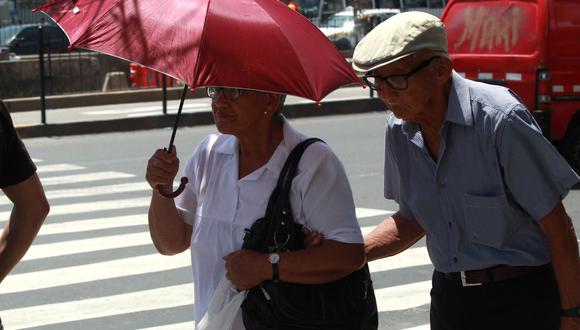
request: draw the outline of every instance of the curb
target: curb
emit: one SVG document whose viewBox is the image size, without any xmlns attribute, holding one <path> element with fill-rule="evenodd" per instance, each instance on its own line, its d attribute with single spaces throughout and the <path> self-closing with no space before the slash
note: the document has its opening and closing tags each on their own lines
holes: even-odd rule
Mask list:
<svg viewBox="0 0 580 330">
<path fill-rule="evenodd" d="M 117 91 L 113 91 L 98 93 L 90 93 L 66 95 L 47 96 L 45 100 L 47 109 L 58 109 L 76 107 L 92 106 L 116 104 L 139 102 L 152 102 L 157 101 L 161 102 L 162 98 L 162 90 L 158 88 L 145 89 Z M 30 97 L 28 98 L 7 99 L 3 100 L 10 112 L 29 111 L 35 111 L 40 109 L 40 97 Z M 183 87 L 167 87 L 167 100 L 179 100 L 183 91 Z M 196 89 L 195 91 L 187 93 L 186 99 L 195 98 L 206 97 L 204 89 Z"/>
<path fill-rule="evenodd" d="M 172 127 L 175 121 L 176 114 L 167 114 L 144 117 L 113 119 L 109 120 L 55 124 L 19 126 L 16 129 L 21 138 L 50 137 L 118 132 L 123 132 L 161 128 Z M 362 99 L 356 99 L 332 101 L 325 102 L 320 110 L 314 103 L 287 104 L 284 108 L 283 113 L 288 118 L 311 117 L 384 111 L 386 106 L 378 99 L 366 98 Z M 204 112 L 181 113 L 179 127 L 187 127 L 203 125 L 210 125 L 214 123 L 211 111 Z"/>
</svg>

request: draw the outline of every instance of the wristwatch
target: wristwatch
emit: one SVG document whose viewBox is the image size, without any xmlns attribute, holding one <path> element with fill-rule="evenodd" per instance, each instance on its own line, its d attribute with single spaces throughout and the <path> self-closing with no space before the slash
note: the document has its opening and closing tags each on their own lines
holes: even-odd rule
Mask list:
<svg viewBox="0 0 580 330">
<path fill-rule="evenodd" d="M 568 309 L 562 309 L 561 312 L 561 316 L 568 317 L 580 317 L 580 306 L 579 306 L 577 307 L 576 307 Z"/>
<path fill-rule="evenodd" d="M 273 273 L 272 279 L 275 283 L 279 281 L 279 267 L 280 255 L 277 253 L 272 253 L 268 255 L 268 260 L 272 265 L 272 275 Z"/>
</svg>

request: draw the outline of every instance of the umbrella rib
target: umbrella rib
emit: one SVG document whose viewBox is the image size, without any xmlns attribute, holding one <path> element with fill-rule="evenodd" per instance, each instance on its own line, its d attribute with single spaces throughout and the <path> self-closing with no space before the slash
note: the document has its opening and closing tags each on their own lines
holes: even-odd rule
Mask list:
<svg viewBox="0 0 580 330">
<path fill-rule="evenodd" d="M 304 74 L 307 79 L 307 80 L 310 90 L 314 90 L 313 87 L 314 85 L 308 73 L 304 68 L 304 62 L 303 62 L 301 57 L 299 56 L 298 55 L 293 47 L 290 47 L 295 56 L 298 60 L 301 63 L 300 68 Z M 259 5 L 265 13 L 269 13 L 268 12 L 261 3 L 260 1 L 259 1 L 254 2 Z M 292 43 L 284 33 L 281 33 L 281 34 L 289 45 L 292 45 Z M 318 103 L 322 100 L 316 100 L 317 104 Z M 277 28 L 281 30 L 280 26 Z M 269 16 L 273 19 L 272 16 L 268 15 Z"/>
<path fill-rule="evenodd" d="M 301 57 L 296 53 L 295 49 L 291 47 L 292 51 L 293 52 L 300 63 L 300 69 L 304 72 L 305 76 L 307 79 L 308 84 L 311 90 L 315 90 L 313 87 L 314 85 L 309 74 L 308 73 L 304 68 L 304 64 Z M 285 34 L 284 37 L 289 44 L 291 45 L 290 41 L 287 38 Z M 320 103 L 321 100 L 317 99 L 316 102 L 319 103 Z"/>
<path fill-rule="evenodd" d="M 191 85 L 190 83 L 190 88 L 194 88 L 198 87 L 197 84 L 199 65 L 200 67 L 200 61 L 199 61 L 201 54 L 201 50 L 203 46 L 204 40 L 206 38 L 203 38 L 205 30 L 207 25 L 206 23 L 208 19 L 209 8 L 210 6 L 211 0 L 208 0 L 207 3 L 206 12 L 204 16 L 203 26 L 202 29 L 200 37 L 201 40 L 199 45 L 198 52 L 196 56 L 196 65 L 194 71 L 194 82 L 193 80 Z"/>
</svg>

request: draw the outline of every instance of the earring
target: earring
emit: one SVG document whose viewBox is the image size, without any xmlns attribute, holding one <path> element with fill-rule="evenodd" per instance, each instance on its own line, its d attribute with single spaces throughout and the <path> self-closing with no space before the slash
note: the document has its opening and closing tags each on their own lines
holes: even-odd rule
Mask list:
<svg viewBox="0 0 580 330">
<path fill-rule="evenodd" d="M 268 115 L 268 112 L 266 111 L 264 111 L 264 115 Z"/>
</svg>

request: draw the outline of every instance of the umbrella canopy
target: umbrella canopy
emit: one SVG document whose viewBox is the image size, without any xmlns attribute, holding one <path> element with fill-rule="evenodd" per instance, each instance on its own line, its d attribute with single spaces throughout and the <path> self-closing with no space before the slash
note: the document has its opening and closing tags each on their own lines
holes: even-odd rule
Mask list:
<svg viewBox="0 0 580 330">
<path fill-rule="evenodd" d="M 36 9 L 49 15 L 66 33 L 72 47 L 84 48 L 116 56 L 151 68 L 183 81 L 193 88 L 204 86 L 226 86 L 282 93 L 304 97 L 318 102 L 329 93 L 342 85 L 356 82 L 362 84 L 342 55 L 319 29 L 301 15 L 277 0 L 54 0 Z"/>
</svg>

